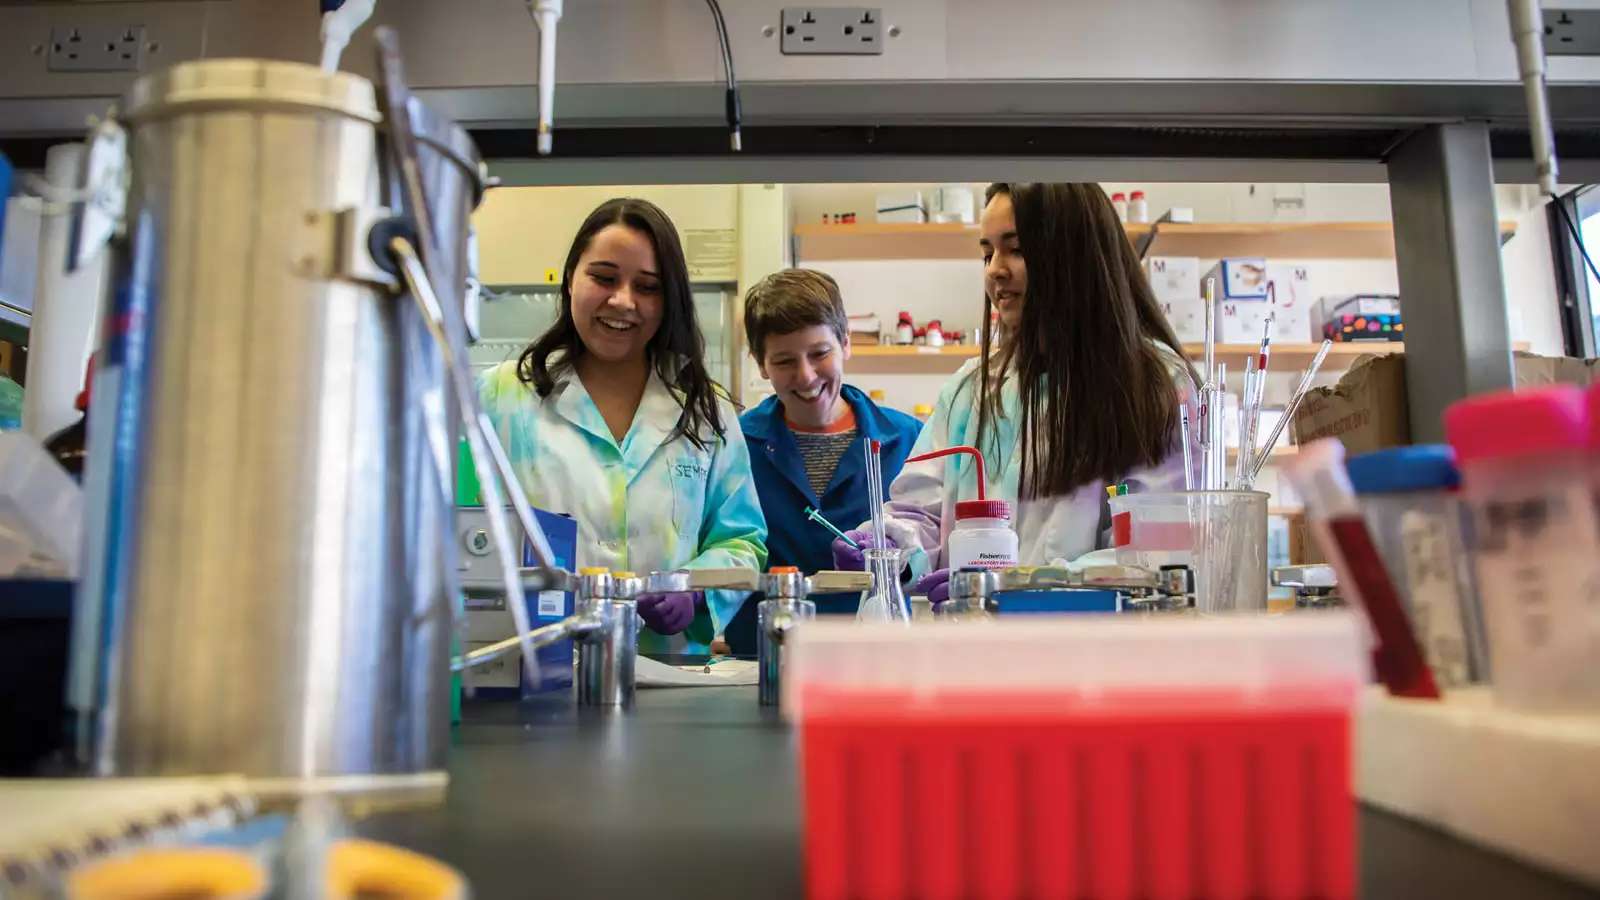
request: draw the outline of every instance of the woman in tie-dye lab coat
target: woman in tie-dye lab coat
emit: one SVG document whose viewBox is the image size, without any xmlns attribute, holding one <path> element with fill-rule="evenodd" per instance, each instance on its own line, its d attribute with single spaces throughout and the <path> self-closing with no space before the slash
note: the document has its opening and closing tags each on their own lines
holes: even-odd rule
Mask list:
<svg viewBox="0 0 1600 900">
<path fill-rule="evenodd" d="M 479 392 L 533 505 L 573 516 L 578 523 L 577 564 L 643 573 L 683 568 L 763 567 L 767 534 L 736 412 L 707 374 L 684 255 L 674 225 L 658 207 L 640 199 L 611 199 L 597 208 L 581 226 L 564 265 L 559 320 L 520 355 L 482 374 Z M 746 598 L 742 592 L 650 594 L 640 598 L 642 652 L 704 653 Z"/>
</svg>

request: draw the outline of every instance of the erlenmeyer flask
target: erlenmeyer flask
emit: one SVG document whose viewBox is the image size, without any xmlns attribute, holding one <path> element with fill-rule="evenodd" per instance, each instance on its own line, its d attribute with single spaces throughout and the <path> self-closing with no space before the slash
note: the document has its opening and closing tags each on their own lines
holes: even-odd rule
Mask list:
<svg viewBox="0 0 1600 900">
<path fill-rule="evenodd" d="M 900 583 L 901 551 L 893 548 L 885 549 L 870 548 L 864 551 L 868 570 L 873 576 L 873 586 L 863 596 L 858 609 L 857 620 L 863 622 L 898 622 L 910 624 L 909 607 Z"/>
</svg>

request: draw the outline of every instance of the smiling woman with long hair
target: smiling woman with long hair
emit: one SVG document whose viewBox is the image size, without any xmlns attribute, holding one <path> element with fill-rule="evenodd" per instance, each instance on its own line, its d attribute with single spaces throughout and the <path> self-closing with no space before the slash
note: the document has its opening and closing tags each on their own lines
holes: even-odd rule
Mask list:
<svg viewBox="0 0 1600 900">
<path fill-rule="evenodd" d="M 750 473 L 749 455 L 732 406 L 707 374 L 686 262 L 675 227 L 659 207 L 640 199 L 613 199 L 596 208 L 577 231 L 563 269 L 559 319 L 516 358 L 488 371 L 480 378 L 479 392 L 532 504 L 578 520 L 577 567 L 596 566 L 642 573 L 686 568 L 763 567 L 766 528 Z M 640 596 L 639 612 L 648 627 L 640 636 L 641 650 L 702 653 L 738 610 L 745 594 L 718 590 L 705 595 L 688 592 Z"/>
<path fill-rule="evenodd" d="M 987 189 L 979 243 L 986 270 L 982 351 L 945 385 L 912 455 L 955 445 L 976 445 L 987 459 L 987 496 L 1012 502 L 1022 565 L 1074 560 L 1109 544 L 1106 485 L 1127 483 L 1132 492 L 1181 489 L 1183 478 L 1178 432 L 1179 404 L 1189 402 L 1195 377 L 1151 290 L 1105 191 L 1093 183 L 996 183 Z M 943 550 L 953 525 L 955 501 L 977 497 L 976 468 L 964 455 L 907 465 L 891 486 L 887 534 L 900 546 L 910 549 L 909 564 L 922 579 L 917 588 L 937 601 L 947 592 Z"/>
</svg>

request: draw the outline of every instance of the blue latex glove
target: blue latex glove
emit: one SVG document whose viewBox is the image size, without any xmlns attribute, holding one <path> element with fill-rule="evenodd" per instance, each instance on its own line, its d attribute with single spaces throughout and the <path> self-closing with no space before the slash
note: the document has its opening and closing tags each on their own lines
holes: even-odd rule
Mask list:
<svg viewBox="0 0 1600 900">
<path fill-rule="evenodd" d="M 951 571 L 948 567 L 927 573 L 921 577 L 913 588 L 912 593 L 916 595 L 926 595 L 935 608 L 949 599 L 949 583 Z"/>
<path fill-rule="evenodd" d="M 637 599 L 638 614 L 650 629 L 662 635 L 671 635 L 681 633 L 693 622 L 697 607 L 705 602 L 703 593 L 696 591 L 686 592 L 653 593 L 640 594 Z"/>
<path fill-rule="evenodd" d="M 852 547 L 842 539 L 835 539 L 831 546 L 835 569 L 849 571 L 863 571 L 867 568 L 863 550 L 873 548 L 877 545 L 870 531 L 859 529 L 844 532 L 859 545 L 860 549 Z M 885 549 L 899 547 L 894 540 L 885 536 Z"/>
</svg>

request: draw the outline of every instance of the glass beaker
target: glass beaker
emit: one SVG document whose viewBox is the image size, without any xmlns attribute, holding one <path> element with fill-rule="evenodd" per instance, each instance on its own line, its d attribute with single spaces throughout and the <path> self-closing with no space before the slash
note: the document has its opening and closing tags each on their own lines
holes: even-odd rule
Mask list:
<svg viewBox="0 0 1600 900">
<path fill-rule="evenodd" d="M 1117 563 L 1156 570 L 1167 565 L 1187 565 L 1194 571 L 1196 582 L 1196 607 L 1200 612 L 1266 611 L 1267 590 L 1267 544 L 1268 494 L 1256 491 L 1196 491 L 1186 492 L 1130 494 L 1110 499 Z"/>
<path fill-rule="evenodd" d="M 869 548 L 864 551 L 868 570 L 873 575 L 873 585 L 868 591 L 864 592 L 857 613 L 857 622 L 898 622 L 910 624 L 910 613 L 906 598 L 900 583 L 901 550 L 894 548 L 881 549 Z"/>
</svg>

